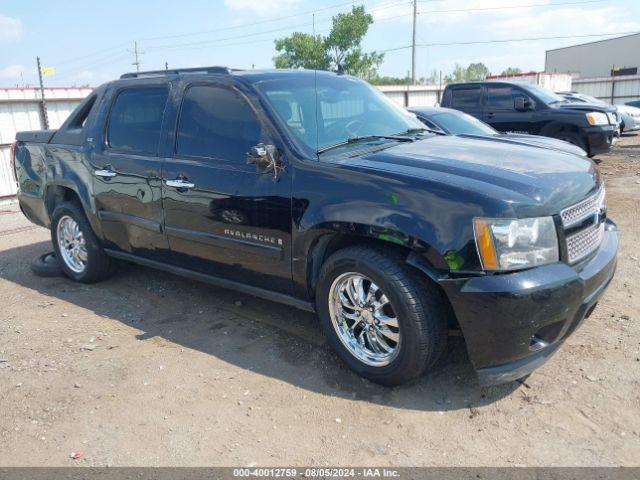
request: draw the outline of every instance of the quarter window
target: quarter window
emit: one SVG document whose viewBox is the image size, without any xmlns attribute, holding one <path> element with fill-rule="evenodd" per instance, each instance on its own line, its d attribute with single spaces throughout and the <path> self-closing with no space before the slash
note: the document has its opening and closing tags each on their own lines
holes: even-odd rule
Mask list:
<svg viewBox="0 0 640 480">
<path fill-rule="evenodd" d="M 148 88 L 133 88 L 121 91 L 118 95 L 111 110 L 108 126 L 107 138 L 109 146 L 114 149 L 133 153 L 146 154 L 157 154 L 164 111 L 169 91 L 164 87 L 150 87 Z"/>
<path fill-rule="evenodd" d="M 477 107 L 479 107 L 480 103 L 481 91 L 481 87 L 477 87 L 459 88 L 453 89 L 452 94 L 452 104 L 453 108 L 460 109 L 467 109 Z"/>
<path fill-rule="evenodd" d="M 247 102 L 236 92 L 226 88 L 214 86 L 192 86 L 185 92 L 178 128 L 175 154 L 187 156 L 215 158 L 240 162 L 245 162 L 247 151 L 261 141 L 262 133 L 261 125 L 255 114 Z"/>
</svg>

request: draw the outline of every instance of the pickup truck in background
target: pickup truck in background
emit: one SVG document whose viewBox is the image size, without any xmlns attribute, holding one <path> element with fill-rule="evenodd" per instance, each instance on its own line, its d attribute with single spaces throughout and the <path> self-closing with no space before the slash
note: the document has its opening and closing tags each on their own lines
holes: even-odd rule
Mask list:
<svg viewBox="0 0 640 480">
<path fill-rule="evenodd" d="M 608 152 L 615 141 L 619 126 L 614 107 L 610 107 L 579 102 L 573 102 L 544 88 L 532 84 L 489 81 L 485 82 L 462 83 L 447 85 L 444 91 L 441 106 L 456 109 L 469 114 L 490 125 L 498 131 L 506 133 L 518 133 L 547 136 L 566 141 L 578 146 L 588 153 L 589 157 Z"/>
<path fill-rule="evenodd" d="M 543 363 L 588 316 L 614 275 L 618 242 L 616 226 L 606 215 L 604 183 L 593 161 L 575 155 L 518 144 L 432 134 L 415 117 L 360 79 L 328 72 L 297 70 L 241 71 L 212 67 L 128 74 L 95 90 L 57 131 L 21 132 L 12 148 L 20 208 L 32 222 L 50 228 L 54 249 L 65 275 L 78 282 L 96 282 L 111 274 L 114 259 L 133 262 L 317 312 L 326 338 L 346 364 L 362 376 L 385 385 L 396 385 L 420 376 L 436 362 L 446 346 L 448 330 L 459 330 L 482 384 L 502 383 L 523 377 Z"/>
</svg>

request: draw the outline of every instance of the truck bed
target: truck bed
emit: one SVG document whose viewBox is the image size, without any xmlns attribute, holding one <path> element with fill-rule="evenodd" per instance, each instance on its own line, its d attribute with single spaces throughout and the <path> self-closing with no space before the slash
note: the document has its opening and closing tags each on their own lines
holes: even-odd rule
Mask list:
<svg viewBox="0 0 640 480">
<path fill-rule="evenodd" d="M 16 135 L 16 140 L 20 142 L 43 143 L 49 143 L 57 131 L 52 129 L 50 130 L 44 130 L 26 131 L 18 132 Z"/>
</svg>

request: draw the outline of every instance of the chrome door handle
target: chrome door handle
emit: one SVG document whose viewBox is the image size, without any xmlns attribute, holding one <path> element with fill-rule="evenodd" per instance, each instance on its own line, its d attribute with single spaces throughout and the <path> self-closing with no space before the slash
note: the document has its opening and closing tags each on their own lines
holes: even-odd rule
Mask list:
<svg viewBox="0 0 640 480">
<path fill-rule="evenodd" d="M 94 171 L 95 175 L 99 177 L 108 178 L 114 177 L 118 174 L 117 173 L 111 170 L 107 169 L 98 169 Z"/>
<path fill-rule="evenodd" d="M 184 180 L 182 179 L 178 179 L 174 180 L 166 180 L 165 182 L 167 186 L 183 189 L 191 189 L 195 188 L 195 184 Z"/>
</svg>

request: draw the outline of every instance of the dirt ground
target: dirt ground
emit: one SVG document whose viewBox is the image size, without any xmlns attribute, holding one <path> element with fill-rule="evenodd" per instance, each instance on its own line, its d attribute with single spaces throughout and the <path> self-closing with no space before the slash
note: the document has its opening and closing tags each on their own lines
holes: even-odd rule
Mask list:
<svg viewBox="0 0 640 480">
<path fill-rule="evenodd" d="M 30 273 L 29 260 L 51 248 L 48 231 L 30 225 L 12 204 L 0 205 L 0 465 L 197 466 L 375 465 L 380 466 L 640 465 L 640 243 L 640 136 L 625 136 L 613 152 L 598 159 L 606 179 L 609 214 L 619 225 L 621 242 L 617 275 L 594 313 L 549 362 L 524 381 L 491 388 L 479 388 L 459 337 L 451 339 L 447 353 L 436 370 L 414 385 L 391 389 L 376 386 L 350 373 L 324 343 L 313 316 L 288 307 L 137 266 L 125 266 L 110 280 L 91 286 L 77 285 L 63 278 L 39 278 Z M 84 452 L 80 459 L 70 459 L 71 452 Z"/>
</svg>

